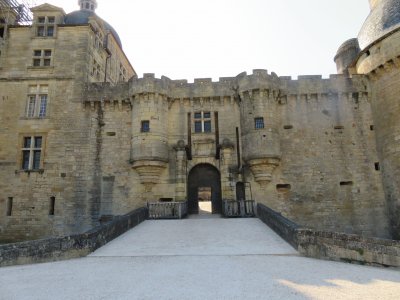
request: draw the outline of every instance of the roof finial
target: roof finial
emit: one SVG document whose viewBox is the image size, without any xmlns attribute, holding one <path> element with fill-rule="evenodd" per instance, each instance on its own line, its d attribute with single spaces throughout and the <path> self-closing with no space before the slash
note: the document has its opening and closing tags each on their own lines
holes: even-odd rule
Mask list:
<svg viewBox="0 0 400 300">
<path fill-rule="evenodd" d="M 80 7 L 81 10 L 83 10 L 95 12 L 95 11 L 97 7 L 97 1 L 95 0 L 79 0 L 78 3 Z"/>
</svg>

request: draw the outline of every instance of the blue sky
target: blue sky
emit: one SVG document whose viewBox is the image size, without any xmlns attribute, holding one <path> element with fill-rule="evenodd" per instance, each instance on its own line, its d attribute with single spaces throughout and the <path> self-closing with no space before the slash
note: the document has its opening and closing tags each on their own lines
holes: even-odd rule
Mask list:
<svg viewBox="0 0 400 300">
<path fill-rule="evenodd" d="M 198 0 L 147 0 L 143 1 L 129 0 L 98 0 L 97 14 L 111 24 L 118 32 L 122 40 L 124 50 L 139 75 L 146 73 L 156 73 L 157 77 L 164 75 L 173 79 L 188 79 L 210 77 L 217 81 L 219 77 L 235 76 L 244 71 L 251 72 L 252 69 L 266 69 L 281 76 L 314 75 L 321 74 L 325 77 L 337 71 L 333 61 L 336 51 L 345 40 L 356 36 L 369 12 L 368 0 Z M 39 4 L 46 2 L 63 8 L 67 13 L 78 9 L 78 0 L 49 0 L 35 2 Z"/>
</svg>

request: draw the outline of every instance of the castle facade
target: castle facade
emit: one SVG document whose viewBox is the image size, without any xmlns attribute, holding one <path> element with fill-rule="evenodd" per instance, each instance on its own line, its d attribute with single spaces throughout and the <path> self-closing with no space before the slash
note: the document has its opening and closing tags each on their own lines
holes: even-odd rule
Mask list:
<svg viewBox="0 0 400 300">
<path fill-rule="evenodd" d="M 194 83 L 146 74 L 139 78 L 124 53 L 117 33 L 110 25 L 95 14 L 96 0 L 79 0 L 80 10 L 67 14 L 61 8 L 46 4 L 33 8 L 33 23 L 27 26 L 18 24 L 18 13 L 11 8 L 0 7 L 8 17 L 0 20 L 0 241 L 8 242 L 81 232 L 97 225 L 103 218 L 122 215 L 149 202 L 166 201 L 188 201 L 189 213 L 199 213 L 199 198 L 211 198 L 213 213 L 221 213 L 223 199 L 251 199 L 265 204 L 298 223 L 313 228 L 389 238 L 400 238 L 400 61 L 400 0 L 370 0 L 371 11 L 357 38 L 343 43 L 335 57 L 338 73 L 325 80 L 320 76 L 299 76 L 297 80 L 258 70 L 214 82 L 210 79 L 195 79 Z"/>
</svg>

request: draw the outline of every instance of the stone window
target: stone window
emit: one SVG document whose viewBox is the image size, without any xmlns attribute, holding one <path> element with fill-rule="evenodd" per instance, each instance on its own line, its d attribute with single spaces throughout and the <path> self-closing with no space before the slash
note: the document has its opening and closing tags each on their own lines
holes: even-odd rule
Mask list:
<svg viewBox="0 0 400 300">
<path fill-rule="evenodd" d="M 13 197 L 8 197 L 6 207 L 6 215 L 7 217 L 11 217 L 12 215 L 12 211 L 13 199 L 14 201 Z"/>
<path fill-rule="evenodd" d="M 26 107 L 26 117 L 31 118 L 45 118 L 47 114 L 48 102 L 48 85 L 33 85 L 29 86 L 29 90 L 27 102 Z"/>
<path fill-rule="evenodd" d="M 14 198 L 10 197 L 7 199 L 6 208 L 6 216 L 12 216 L 13 203 L 13 199 Z"/>
<path fill-rule="evenodd" d="M 195 133 L 208 133 L 212 131 L 211 122 L 211 113 L 209 112 L 205 112 L 201 111 L 203 112 L 195 112 L 194 115 L 194 129 Z"/>
<path fill-rule="evenodd" d="M 103 35 L 100 31 L 100 30 L 97 29 L 96 33 L 95 34 L 94 47 L 99 49 L 103 48 L 103 43 L 104 39 Z"/>
<path fill-rule="evenodd" d="M 101 76 L 101 68 L 100 64 L 98 64 L 96 60 L 93 60 L 92 66 L 91 75 L 98 80 L 100 80 Z"/>
<path fill-rule="evenodd" d="M 42 16 L 37 18 L 37 26 L 36 35 L 39 37 L 53 37 L 55 34 L 55 17 L 53 16 Z"/>
<path fill-rule="evenodd" d="M 289 184 L 277 184 L 276 186 L 276 190 L 279 192 L 283 193 L 288 192 L 291 190 L 291 185 Z"/>
<path fill-rule="evenodd" d="M 41 164 L 42 148 L 43 140 L 42 136 L 24 136 L 23 138 L 22 157 L 22 169 L 25 170 L 38 170 L 41 168 L 42 162 Z"/>
<path fill-rule="evenodd" d="M 49 214 L 50 216 L 54 216 L 55 214 L 55 202 L 56 198 L 54 196 L 50 198 L 49 207 Z"/>
<path fill-rule="evenodd" d="M 262 117 L 258 117 L 254 119 L 255 125 L 255 129 L 263 129 L 264 127 L 264 118 Z"/>
<path fill-rule="evenodd" d="M 34 50 L 33 53 L 33 67 L 50 67 L 51 65 L 52 50 L 46 49 L 44 50 Z"/>
<path fill-rule="evenodd" d="M 6 23 L 4 18 L 0 18 L 0 38 L 4 38 L 5 36 L 5 23 Z"/>
<path fill-rule="evenodd" d="M 119 77 L 119 81 L 124 82 L 122 81 L 126 81 L 126 70 L 122 64 L 120 64 Z"/>
<path fill-rule="evenodd" d="M 141 122 L 141 132 L 150 132 L 150 121 L 146 120 L 142 121 Z"/>
</svg>

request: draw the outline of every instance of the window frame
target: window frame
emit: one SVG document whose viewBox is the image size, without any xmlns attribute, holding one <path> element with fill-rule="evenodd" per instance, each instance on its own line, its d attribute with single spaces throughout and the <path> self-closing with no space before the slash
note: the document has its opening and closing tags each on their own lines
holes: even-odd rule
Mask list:
<svg viewBox="0 0 400 300">
<path fill-rule="evenodd" d="M 49 86 L 46 84 L 40 84 L 36 85 L 30 85 L 28 88 L 27 99 L 25 111 L 25 118 L 34 119 L 34 118 L 39 119 L 43 119 L 48 117 L 49 93 Z"/>
<path fill-rule="evenodd" d="M 21 154 L 20 163 L 20 169 L 24 171 L 39 171 L 43 169 L 43 163 L 45 143 L 45 135 L 41 133 L 33 133 L 31 134 L 25 134 L 21 135 L 21 139 L 20 156 Z M 40 144 L 38 147 L 36 143 L 39 138 L 40 140 Z M 35 155 L 39 153 L 38 161 Z M 26 144 L 27 139 L 29 139 L 29 145 Z M 28 156 L 25 155 L 28 154 Z"/>
<path fill-rule="evenodd" d="M 38 16 L 37 18 L 36 25 L 36 29 L 35 36 L 37 37 L 46 38 L 50 38 L 55 37 L 56 33 L 56 17 L 54 16 Z"/>
<path fill-rule="evenodd" d="M 125 82 L 127 77 L 127 75 L 126 77 L 127 72 L 125 68 L 122 64 L 123 63 L 120 63 L 119 74 L 119 82 Z"/>
<path fill-rule="evenodd" d="M 211 111 L 195 111 L 193 115 L 193 120 L 194 132 L 195 134 L 204 133 L 212 133 L 212 116 Z"/>
<path fill-rule="evenodd" d="M 33 50 L 32 67 L 36 68 L 41 67 L 52 67 L 53 49 L 35 49 Z"/>
<path fill-rule="evenodd" d="M 142 133 L 146 133 L 150 132 L 150 120 L 142 120 L 140 124 L 140 132 Z"/>
<path fill-rule="evenodd" d="M 254 129 L 257 130 L 265 129 L 265 126 L 264 117 L 257 117 L 255 118 L 254 119 Z"/>
<path fill-rule="evenodd" d="M 92 64 L 91 72 L 90 74 L 94 79 L 99 81 L 101 80 L 102 70 L 101 66 L 100 65 L 96 60 L 97 59 L 93 59 Z"/>
</svg>

